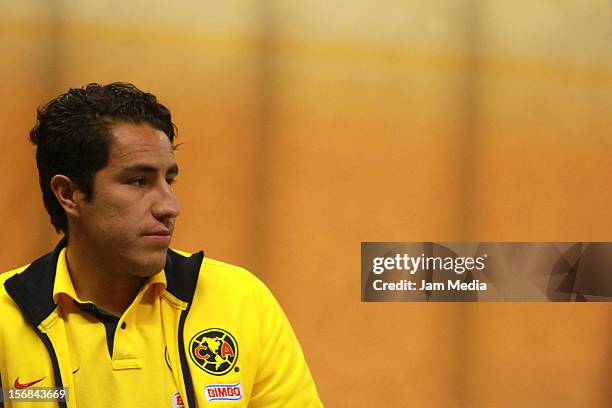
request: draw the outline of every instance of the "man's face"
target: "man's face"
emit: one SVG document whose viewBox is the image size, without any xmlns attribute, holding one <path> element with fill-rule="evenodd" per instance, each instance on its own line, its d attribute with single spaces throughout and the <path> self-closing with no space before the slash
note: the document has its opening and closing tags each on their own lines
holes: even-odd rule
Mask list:
<svg viewBox="0 0 612 408">
<path fill-rule="evenodd" d="M 175 222 L 180 210 L 178 201 L 171 185 L 178 172 L 172 144 L 165 133 L 146 124 L 136 124 L 120 123 L 112 127 L 112 140 L 109 150 L 108 164 L 96 174 L 93 181 L 93 191 L 92 200 L 88 202 L 81 201 L 78 222 L 79 236 L 86 242 L 89 249 L 96 252 L 95 257 L 111 263 L 112 269 L 143 277 L 152 276 L 165 266 L 166 250 L 169 246 Z"/>
</svg>

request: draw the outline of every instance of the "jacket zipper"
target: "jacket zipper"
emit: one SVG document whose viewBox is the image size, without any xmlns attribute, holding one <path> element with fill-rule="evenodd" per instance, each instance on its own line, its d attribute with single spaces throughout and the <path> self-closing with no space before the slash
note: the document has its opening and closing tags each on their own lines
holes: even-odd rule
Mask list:
<svg viewBox="0 0 612 408">
<path fill-rule="evenodd" d="M 50 356 L 52 362 L 55 382 L 55 386 L 58 388 L 63 388 L 63 384 L 60 371 L 59 366 L 58 360 L 54 349 L 52 344 L 47 334 L 40 332 L 36 327 L 35 331 L 44 344 Z M 58 406 L 61 408 L 67 408 L 67 404 L 68 392 L 65 395 L 66 400 L 62 401 L 58 401 Z"/>
<path fill-rule="evenodd" d="M 190 302 L 186 308 L 183 312 L 182 310 L 179 321 L 178 334 L 178 343 L 180 360 L 181 368 L 182 370 L 188 405 L 189 408 L 196 408 L 196 401 L 194 391 L 192 378 L 189 370 L 188 363 L 185 351 L 183 338 L 184 326 L 186 318 L 191 306 Z"/>
</svg>

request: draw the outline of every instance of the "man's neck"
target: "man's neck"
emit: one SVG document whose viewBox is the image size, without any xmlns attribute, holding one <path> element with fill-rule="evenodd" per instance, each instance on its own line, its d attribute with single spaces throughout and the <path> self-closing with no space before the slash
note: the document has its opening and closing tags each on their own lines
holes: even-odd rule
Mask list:
<svg viewBox="0 0 612 408">
<path fill-rule="evenodd" d="M 106 259 L 94 250 L 89 250 L 84 244 L 77 241 L 71 240 L 66 249 L 66 259 L 71 280 L 77 295 L 82 301 L 91 301 L 98 307 L 116 316 L 121 316 L 131 303 L 146 280 L 146 278 L 128 274 L 124 271 L 116 270 L 116 262 L 113 266 L 113 260 Z"/>
</svg>

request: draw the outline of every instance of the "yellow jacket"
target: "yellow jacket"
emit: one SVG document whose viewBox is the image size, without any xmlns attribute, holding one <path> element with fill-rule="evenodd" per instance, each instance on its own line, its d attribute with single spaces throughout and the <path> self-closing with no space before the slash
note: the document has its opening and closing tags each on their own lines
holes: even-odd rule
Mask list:
<svg viewBox="0 0 612 408">
<path fill-rule="evenodd" d="M 305 408 L 322 406 L 300 347 L 287 319 L 269 290 L 253 275 L 242 268 L 205 258 L 202 252 L 191 255 L 169 249 L 165 269 L 167 286 L 162 296 L 163 331 L 169 360 L 177 362 L 172 372 L 185 407 L 288 407 Z M 63 387 L 69 389 L 68 402 L 57 401 L 29 403 L 37 407 L 78 407 L 79 397 L 74 391 L 74 368 L 63 320 L 52 295 L 58 255 L 65 244 L 61 242 L 55 250 L 24 267 L 0 275 L 0 382 L 3 387 L 13 387 L 17 379 L 43 379 L 35 387 Z M 202 345 L 221 336 L 226 339 L 214 353 Z M 0 406 L 10 408 L 13 402 L 6 400 Z M 109 406 L 109 400 L 103 400 L 97 406 Z M 220 360 L 215 363 L 208 361 L 211 356 Z"/>
</svg>

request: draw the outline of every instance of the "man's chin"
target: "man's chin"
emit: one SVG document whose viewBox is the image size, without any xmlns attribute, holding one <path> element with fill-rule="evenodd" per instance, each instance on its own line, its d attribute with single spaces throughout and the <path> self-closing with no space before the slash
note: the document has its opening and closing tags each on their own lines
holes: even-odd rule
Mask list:
<svg viewBox="0 0 612 408">
<path fill-rule="evenodd" d="M 142 256 L 137 260 L 133 260 L 133 269 L 132 274 L 143 277 L 150 277 L 156 274 L 161 271 L 165 267 L 166 259 L 166 252 L 165 250 L 160 253 L 160 251 L 156 251 L 148 255 Z"/>
</svg>

